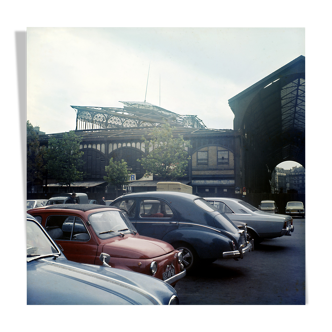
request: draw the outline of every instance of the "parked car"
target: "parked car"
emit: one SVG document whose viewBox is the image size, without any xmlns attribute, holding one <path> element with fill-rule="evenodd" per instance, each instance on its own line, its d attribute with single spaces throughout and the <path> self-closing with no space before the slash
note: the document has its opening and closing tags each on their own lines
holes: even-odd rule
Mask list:
<svg viewBox="0 0 332 332">
<path fill-rule="evenodd" d="M 102 265 L 99 257 L 102 252 L 110 254 L 110 266 L 146 274 L 162 280 L 174 286 L 177 281 L 186 275 L 186 271 L 182 263 L 182 254 L 179 250 L 175 250 L 171 245 L 163 241 L 139 235 L 136 229 L 122 211 L 117 208 L 103 205 L 87 204 L 60 204 L 27 211 L 37 219 L 64 252 L 69 260 L 84 263 Z"/>
<path fill-rule="evenodd" d="M 285 209 L 286 214 L 294 216 L 296 215 L 304 217 L 305 215 L 305 211 L 304 207 L 303 202 L 299 201 L 291 201 L 287 202 Z"/>
<path fill-rule="evenodd" d="M 218 211 L 202 198 L 191 194 L 176 192 L 164 191 L 166 192 L 158 191 L 154 192 L 143 192 L 130 194 L 119 197 L 111 205 L 127 211 L 128 217 L 135 226 L 140 234 L 156 238 L 168 242 L 175 248 L 182 251 L 185 268 L 188 270 L 198 266 L 199 261 L 211 262 L 220 258 L 243 258 L 244 255 L 252 249 L 251 244 L 247 243 L 245 231 L 237 228 L 232 222 L 221 215 Z"/>
<path fill-rule="evenodd" d="M 293 220 L 290 216 L 278 214 L 265 213 L 248 203 L 240 199 L 219 197 L 209 197 L 205 199 L 215 207 L 216 207 L 220 213 L 224 214 L 230 218 L 234 223 L 239 222 L 245 222 L 247 225 L 247 230 L 250 237 L 254 239 L 257 244 L 265 238 L 274 238 L 286 235 L 290 235 L 294 231 Z"/>
<path fill-rule="evenodd" d="M 26 237 L 27 251 L 27 304 L 32 305 L 40 304 L 61 305 L 90 305 L 113 304 L 117 305 L 152 304 L 179 304 L 176 291 L 169 285 L 157 279 L 134 272 L 100 266 L 81 264 L 69 261 L 38 222 L 31 216 L 27 215 Z M 107 260 L 107 254 L 102 254 L 101 259 Z"/>
<path fill-rule="evenodd" d="M 63 193 L 50 198 L 47 202 L 46 205 L 65 204 L 66 204 L 69 199 L 71 195 L 71 193 Z M 76 195 L 75 199 L 78 205 L 79 204 L 88 204 L 89 202 L 89 200 L 87 194 L 83 193 L 76 193 Z"/>
<path fill-rule="evenodd" d="M 33 200 L 27 200 L 27 210 L 37 207 L 40 207 L 46 205 L 47 200 L 43 199 L 37 199 Z"/>
<path fill-rule="evenodd" d="M 98 204 L 97 200 L 89 200 L 89 204 Z"/>
<path fill-rule="evenodd" d="M 276 205 L 275 201 L 271 200 L 263 200 L 258 207 L 260 207 L 258 208 L 264 212 L 271 213 L 277 213 L 278 211 L 278 207 Z"/>
</svg>

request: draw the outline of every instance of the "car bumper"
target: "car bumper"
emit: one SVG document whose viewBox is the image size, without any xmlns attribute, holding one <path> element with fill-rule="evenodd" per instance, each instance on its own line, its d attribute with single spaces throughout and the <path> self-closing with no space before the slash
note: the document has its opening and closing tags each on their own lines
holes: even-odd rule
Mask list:
<svg viewBox="0 0 332 332">
<path fill-rule="evenodd" d="M 281 236 L 286 235 L 286 236 L 290 236 L 292 231 L 293 233 L 294 231 L 294 226 L 292 225 L 290 226 L 289 226 L 284 229 L 282 229 L 281 234 Z"/>
<path fill-rule="evenodd" d="M 169 284 L 173 284 L 184 277 L 185 277 L 186 273 L 186 270 L 185 270 L 181 272 L 163 281 Z"/>
<path fill-rule="evenodd" d="M 243 258 L 244 254 L 246 254 L 246 253 L 254 250 L 254 240 L 250 240 L 252 241 L 248 241 L 246 246 L 244 247 L 240 247 L 240 249 L 238 250 L 223 252 L 223 258 Z"/>
</svg>

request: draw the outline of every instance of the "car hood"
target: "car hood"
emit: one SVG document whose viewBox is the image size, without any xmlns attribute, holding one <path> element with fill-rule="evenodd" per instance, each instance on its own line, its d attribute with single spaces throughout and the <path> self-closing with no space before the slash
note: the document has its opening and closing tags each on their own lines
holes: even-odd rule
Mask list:
<svg viewBox="0 0 332 332">
<path fill-rule="evenodd" d="M 27 304 L 118 304 L 167 304 L 172 295 L 177 293 L 172 287 L 152 277 L 133 272 L 100 266 L 80 264 L 62 259 L 40 259 L 40 260 L 29 262 L 27 269 Z"/>
<path fill-rule="evenodd" d="M 116 241 L 105 244 L 102 251 L 109 254 L 113 257 L 121 258 L 140 259 L 147 259 L 161 256 L 173 251 L 175 250 L 170 244 L 163 241 L 148 237 L 142 236 L 138 234 L 134 235 L 128 235 L 122 238 L 118 237 Z"/>
</svg>

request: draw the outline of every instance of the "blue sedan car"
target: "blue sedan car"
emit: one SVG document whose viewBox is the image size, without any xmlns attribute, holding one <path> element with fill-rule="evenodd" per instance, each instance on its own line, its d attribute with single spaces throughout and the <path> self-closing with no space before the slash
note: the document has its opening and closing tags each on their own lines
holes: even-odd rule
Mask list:
<svg viewBox="0 0 332 332">
<path fill-rule="evenodd" d="M 154 192 L 147 192 L 135 193 L 122 196 L 113 201 L 111 204 L 126 211 L 130 220 L 135 226 L 139 234 L 159 239 L 169 243 L 176 249 L 181 250 L 183 254 L 183 262 L 187 271 L 197 266 L 200 261 L 207 262 L 212 262 L 220 258 L 232 258 L 236 259 L 241 258 L 252 249 L 252 244 L 247 241 L 247 235 L 245 230 L 239 230 L 235 224 L 224 216 L 219 213 L 215 207 L 203 199 L 197 196 L 184 193 L 165 191 L 156 191 Z"/>
<path fill-rule="evenodd" d="M 76 305 L 81 304 L 90 305 L 94 304 L 137 305 L 163 305 L 179 303 L 176 291 L 169 285 L 155 278 L 139 273 L 102 266 L 82 264 L 68 261 L 64 255 L 38 222 L 33 217 L 28 215 L 27 222 L 27 304 Z M 109 255 L 102 254 L 101 258 L 106 266 Z"/>
</svg>

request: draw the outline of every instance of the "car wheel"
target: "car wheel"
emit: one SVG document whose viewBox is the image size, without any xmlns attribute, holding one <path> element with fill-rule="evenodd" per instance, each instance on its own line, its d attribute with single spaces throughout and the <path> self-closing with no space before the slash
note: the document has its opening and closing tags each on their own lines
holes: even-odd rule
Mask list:
<svg viewBox="0 0 332 332">
<path fill-rule="evenodd" d="M 254 240 L 254 245 L 257 244 L 259 244 L 262 240 L 253 230 L 249 229 L 247 229 L 247 233 L 248 233 L 249 240 L 253 240 L 252 239 Z"/>
<path fill-rule="evenodd" d="M 187 271 L 194 269 L 195 265 L 196 266 L 198 259 L 198 257 L 193 247 L 186 243 L 176 243 L 172 244 L 175 249 L 178 250 L 182 252 L 183 260 L 183 264 L 184 266 Z"/>
</svg>

